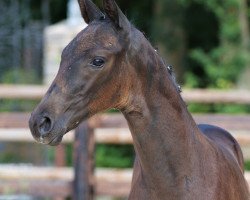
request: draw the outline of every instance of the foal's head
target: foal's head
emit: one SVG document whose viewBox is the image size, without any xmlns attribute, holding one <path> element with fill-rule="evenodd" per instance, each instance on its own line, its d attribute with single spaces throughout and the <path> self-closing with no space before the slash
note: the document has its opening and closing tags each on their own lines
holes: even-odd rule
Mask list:
<svg viewBox="0 0 250 200">
<path fill-rule="evenodd" d="M 147 41 L 140 32 L 133 27 L 113 0 L 103 0 L 105 15 L 98 9 L 91 0 L 78 0 L 83 18 L 89 25 L 74 38 L 62 52 L 60 68 L 56 77 L 46 94 L 39 105 L 33 112 L 29 122 L 30 128 L 35 139 L 42 143 L 53 145 L 59 144 L 64 134 L 77 126 L 79 122 L 101 111 L 111 108 L 121 109 L 125 106 L 130 96 L 129 89 L 133 87 L 132 83 L 133 75 L 131 75 L 131 57 L 138 54 L 140 45 L 136 45 Z"/>
</svg>

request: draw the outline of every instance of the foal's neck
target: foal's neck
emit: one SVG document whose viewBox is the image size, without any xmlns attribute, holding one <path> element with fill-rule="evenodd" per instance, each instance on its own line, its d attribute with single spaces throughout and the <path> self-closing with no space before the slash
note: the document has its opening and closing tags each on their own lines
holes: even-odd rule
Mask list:
<svg viewBox="0 0 250 200">
<path fill-rule="evenodd" d="M 191 175 L 196 163 L 193 157 L 195 149 L 194 144 L 199 141 L 200 134 L 194 121 L 187 110 L 186 106 L 174 84 L 172 78 L 163 62 L 156 52 L 151 51 L 150 55 L 146 55 L 153 60 L 139 66 L 138 62 L 136 67 L 147 70 L 146 74 L 140 75 L 136 72 L 140 76 L 136 77 L 137 84 L 133 84 L 134 92 L 130 100 L 130 104 L 122 111 L 127 120 L 133 137 L 135 149 L 141 165 L 142 171 L 152 185 L 150 187 L 156 186 L 166 188 L 166 183 L 171 188 L 182 180 L 187 181 L 187 177 Z"/>
</svg>

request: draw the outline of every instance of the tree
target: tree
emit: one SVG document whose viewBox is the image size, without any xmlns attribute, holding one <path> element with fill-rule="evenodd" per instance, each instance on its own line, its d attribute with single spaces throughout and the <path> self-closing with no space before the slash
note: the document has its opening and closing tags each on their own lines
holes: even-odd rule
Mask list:
<svg viewBox="0 0 250 200">
<path fill-rule="evenodd" d="M 193 1 L 204 5 L 215 14 L 219 22 L 220 27 L 219 32 L 220 43 L 218 47 L 207 53 L 200 49 L 194 49 L 191 53 L 191 57 L 205 67 L 204 69 L 210 81 L 209 82 L 208 87 L 226 88 L 230 88 L 235 86 L 240 74 L 249 63 L 249 40 L 248 19 L 246 13 L 246 4 L 245 0 L 230 0 L 226 1 L 212 0 L 203 1 L 205 0 L 195 0 Z"/>
</svg>

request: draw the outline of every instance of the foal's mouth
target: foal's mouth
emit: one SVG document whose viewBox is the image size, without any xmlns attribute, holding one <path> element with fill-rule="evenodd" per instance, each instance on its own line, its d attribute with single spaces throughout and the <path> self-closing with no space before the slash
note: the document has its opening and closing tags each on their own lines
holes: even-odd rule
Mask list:
<svg viewBox="0 0 250 200">
<path fill-rule="evenodd" d="M 56 146 L 60 144 L 62 142 L 63 136 L 64 135 L 60 135 L 58 136 L 57 136 L 51 140 L 48 144 L 48 145 L 52 146 Z"/>
<path fill-rule="evenodd" d="M 53 128 L 48 132 L 45 134 L 41 134 L 38 130 L 37 128 L 33 128 L 32 130 L 31 128 L 32 135 L 37 142 L 41 144 L 53 146 L 55 146 L 59 145 L 62 141 L 63 137 L 67 132 L 64 128 L 60 129 L 57 130 Z"/>
<path fill-rule="evenodd" d="M 39 138 L 35 138 L 38 143 L 46 145 L 55 146 L 59 145 L 62 141 L 63 137 L 65 134 L 61 134 L 53 136 L 49 137 L 45 137 L 41 136 Z"/>
</svg>

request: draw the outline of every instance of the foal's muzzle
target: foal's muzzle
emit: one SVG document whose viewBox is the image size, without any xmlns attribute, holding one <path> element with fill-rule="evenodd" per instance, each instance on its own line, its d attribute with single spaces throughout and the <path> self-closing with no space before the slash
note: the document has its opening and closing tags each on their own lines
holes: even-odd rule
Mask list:
<svg viewBox="0 0 250 200">
<path fill-rule="evenodd" d="M 53 118 L 47 115 L 32 114 L 29 121 L 29 126 L 32 134 L 35 139 L 36 140 L 40 143 L 44 144 L 55 145 L 59 144 L 61 142 L 63 135 L 59 134 L 58 134 L 56 130 L 52 130 L 54 129 L 54 123 Z"/>
</svg>

